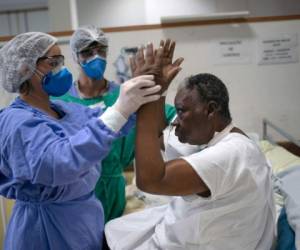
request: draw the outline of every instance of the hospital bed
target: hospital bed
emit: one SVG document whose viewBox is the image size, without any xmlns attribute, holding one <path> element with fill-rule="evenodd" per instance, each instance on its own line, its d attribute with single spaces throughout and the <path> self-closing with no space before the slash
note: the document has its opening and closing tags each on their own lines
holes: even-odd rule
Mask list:
<svg viewBox="0 0 300 250">
<path fill-rule="evenodd" d="M 277 217 L 280 214 L 278 221 L 277 249 L 300 249 L 300 192 L 299 194 L 300 186 L 300 142 L 292 136 L 282 129 L 278 127 L 270 121 L 264 118 L 263 123 L 263 137 L 264 141 L 261 142 L 261 147 L 267 158 L 271 163 L 274 175 L 273 182 L 275 199 L 277 211 Z M 269 129 L 274 130 L 289 141 L 288 143 L 279 143 L 282 145 L 278 146 L 268 132 Z M 285 209 L 281 211 L 283 205 Z M 285 146 L 285 148 L 281 147 L 281 146 Z"/>
<path fill-rule="evenodd" d="M 263 140 L 259 140 L 259 145 L 266 157 L 270 162 L 275 175 L 284 170 L 290 167 L 300 165 L 300 142 L 284 130 L 276 125 L 272 122 L 267 119 L 263 119 Z M 275 132 L 282 136 L 286 140 L 283 142 L 276 142 L 270 134 L 270 130 Z"/>
</svg>

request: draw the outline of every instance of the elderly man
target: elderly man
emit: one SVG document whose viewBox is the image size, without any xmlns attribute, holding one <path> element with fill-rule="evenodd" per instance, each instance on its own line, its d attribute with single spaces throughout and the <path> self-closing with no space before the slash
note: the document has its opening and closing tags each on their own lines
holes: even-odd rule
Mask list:
<svg viewBox="0 0 300 250">
<path fill-rule="evenodd" d="M 136 176 L 137 186 L 145 192 L 156 194 L 175 196 L 169 204 L 134 213 L 111 221 L 106 225 L 105 232 L 109 247 L 114 250 L 146 249 L 191 250 L 239 250 L 270 249 L 273 241 L 275 224 L 275 215 L 270 175 L 271 171 L 262 152 L 241 130 L 233 125 L 229 109 L 229 96 L 225 85 L 219 78 L 210 74 L 198 74 L 187 79 L 184 86 L 179 90 L 175 98 L 175 105 L 178 117 L 174 123 L 176 134 L 180 142 L 207 146 L 200 151 L 165 163 L 162 159 L 159 148 L 157 120 L 161 119 L 160 104 L 156 102 L 142 106 L 138 113 L 136 148 Z M 137 72 L 142 73 L 144 68 L 160 67 L 164 51 L 161 47 L 155 54 L 152 45 L 148 45 L 145 60 L 144 53 L 139 53 L 133 64 Z M 155 81 L 166 88 L 166 83 L 158 73 Z"/>
</svg>

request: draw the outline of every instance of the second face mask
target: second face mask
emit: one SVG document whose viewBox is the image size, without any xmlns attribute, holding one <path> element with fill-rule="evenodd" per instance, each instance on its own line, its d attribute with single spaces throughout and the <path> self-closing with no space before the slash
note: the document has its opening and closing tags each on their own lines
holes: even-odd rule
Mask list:
<svg viewBox="0 0 300 250">
<path fill-rule="evenodd" d="M 96 56 L 84 63 L 81 63 L 81 66 L 87 76 L 93 79 L 99 80 L 103 79 L 103 77 L 106 67 L 106 60 L 98 56 Z"/>
</svg>

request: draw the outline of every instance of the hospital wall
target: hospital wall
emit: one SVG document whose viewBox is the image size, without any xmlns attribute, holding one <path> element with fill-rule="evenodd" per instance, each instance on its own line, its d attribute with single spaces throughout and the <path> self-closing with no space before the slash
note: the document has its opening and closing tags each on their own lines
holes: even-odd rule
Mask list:
<svg viewBox="0 0 300 250">
<path fill-rule="evenodd" d="M 203 72 L 213 73 L 222 79 L 228 87 L 230 95 L 230 107 L 233 117 L 234 123 L 247 131 L 253 131 L 262 134 L 262 120 L 265 116 L 279 126 L 284 128 L 288 131 L 296 138 L 300 139 L 300 62 L 296 63 L 272 65 L 258 65 L 258 57 L 257 53 L 258 49 L 258 39 L 262 37 L 280 37 L 283 35 L 297 34 L 298 38 L 300 33 L 300 20 L 294 20 L 292 21 L 264 22 L 235 24 L 191 26 L 159 29 L 108 33 L 110 47 L 108 60 L 109 64 L 106 75 L 109 79 L 115 79 L 115 68 L 111 65 L 117 57 L 122 47 L 138 46 L 152 41 L 157 45 L 160 39 L 171 38 L 177 42 L 175 57 L 183 56 L 185 60 L 182 66 L 182 70 L 173 83 L 168 93 L 167 102 L 172 104 L 175 96 L 178 84 L 186 77 L 195 74 Z M 244 64 L 216 65 L 213 58 L 212 53 L 214 49 L 213 42 L 224 39 L 237 39 L 249 39 L 252 59 L 250 63 Z M 68 46 L 64 46 L 64 51 L 70 58 L 70 52 Z M 76 67 L 72 66 L 73 73 L 76 73 Z M 298 45 L 298 53 L 300 56 L 300 46 Z"/>
<path fill-rule="evenodd" d="M 296 35 L 299 40 L 300 28 L 300 19 L 286 21 L 258 22 L 252 22 L 229 24 L 199 25 L 164 28 L 145 29 L 129 31 L 107 32 L 109 39 L 109 47 L 108 64 L 106 75 L 107 79 L 115 79 L 115 68 L 112 64 L 119 54 L 122 47 L 138 46 L 152 41 L 157 45 L 160 39 L 171 38 L 177 42 L 175 57 L 183 56 L 185 59 L 182 70 L 172 84 L 167 97 L 167 102 L 172 104 L 175 96 L 178 84 L 186 77 L 194 74 L 206 72 L 215 74 L 223 80 L 228 87 L 230 95 L 230 107 L 235 124 L 247 131 L 262 133 L 262 119 L 266 117 L 287 131 L 296 138 L 300 139 L 300 111 L 300 62 L 294 63 L 271 65 L 258 65 L 258 42 L 260 38 L 280 38 L 284 35 Z M 218 64 L 213 55 L 215 48 L 214 41 L 239 39 L 247 40 L 250 52 L 250 59 L 248 63 Z M 68 44 L 61 44 L 66 60 L 66 64 L 77 77 L 77 67 L 73 60 Z M 12 98 L 1 90 L 0 106 L 5 105 Z M 300 48 L 298 44 L 297 53 L 300 54 Z"/>
<path fill-rule="evenodd" d="M 244 11 L 248 11 L 250 17 L 272 16 L 295 15 L 300 13 L 300 1 L 294 0 L 208 0 L 136 0 L 132 0 L 128 1 L 120 0 L 101 1 L 97 0 L 89 0 L 87 5 L 87 1 L 77 0 L 78 18 L 79 25 L 93 24 L 97 24 L 104 27 L 128 26 L 133 25 L 156 24 L 160 23 L 160 18 L 164 16 L 196 16 L 209 15 L 217 13 L 227 13 Z M 61 15 L 64 15 L 64 10 L 61 10 Z"/>
</svg>

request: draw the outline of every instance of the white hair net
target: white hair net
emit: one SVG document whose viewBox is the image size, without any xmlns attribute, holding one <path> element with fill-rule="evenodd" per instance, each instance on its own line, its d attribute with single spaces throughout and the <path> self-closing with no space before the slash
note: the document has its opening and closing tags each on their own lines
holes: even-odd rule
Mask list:
<svg viewBox="0 0 300 250">
<path fill-rule="evenodd" d="M 50 48 L 57 42 L 56 38 L 50 35 L 44 33 L 38 32 L 29 32 L 27 33 L 19 34 L 3 46 L 0 50 L 0 83 L 4 89 L 11 93 L 18 92 L 20 87 L 22 83 L 31 78 L 36 68 L 36 63 L 39 58 L 45 55 Z"/>
<path fill-rule="evenodd" d="M 71 37 L 70 42 L 70 46 L 73 53 L 76 57 L 77 59 L 77 53 L 88 47 L 88 46 L 94 42 L 97 42 L 102 45 L 107 47 L 108 49 L 108 40 L 104 33 L 101 29 L 96 27 L 92 25 L 88 26 L 79 28 L 75 31 Z"/>
</svg>

